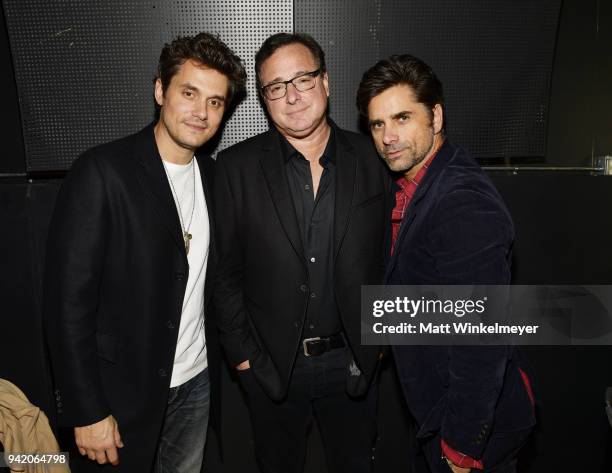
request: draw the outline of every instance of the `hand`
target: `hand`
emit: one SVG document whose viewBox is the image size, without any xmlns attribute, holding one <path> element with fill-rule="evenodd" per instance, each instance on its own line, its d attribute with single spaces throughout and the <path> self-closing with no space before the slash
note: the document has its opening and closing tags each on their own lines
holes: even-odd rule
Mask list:
<svg viewBox="0 0 612 473">
<path fill-rule="evenodd" d="M 235 367 L 239 371 L 243 371 L 249 369 L 250 369 L 250 365 L 249 360 L 245 360 Z"/>
<path fill-rule="evenodd" d="M 117 423 L 113 416 L 109 416 L 98 422 L 91 425 L 74 428 L 76 444 L 81 455 L 87 455 L 89 459 L 96 461 L 100 464 L 104 464 L 109 462 L 113 465 L 118 465 L 119 459 L 117 449 L 123 447 Z"/>
<path fill-rule="evenodd" d="M 447 459 L 448 460 L 446 460 L 450 468 L 453 473 L 470 473 L 471 469 L 472 468 L 465 468 L 454 465 L 452 462 Z"/>
</svg>

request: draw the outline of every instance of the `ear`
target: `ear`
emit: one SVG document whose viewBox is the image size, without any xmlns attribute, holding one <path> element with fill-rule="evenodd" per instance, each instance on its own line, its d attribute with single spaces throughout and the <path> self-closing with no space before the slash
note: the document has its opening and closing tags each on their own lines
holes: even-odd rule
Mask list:
<svg viewBox="0 0 612 473">
<path fill-rule="evenodd" d="M 160 107 L 163 106 L 164 96 L 161 80 L 161 79 L 157 78 L 155 82 L 155 92 L 154 90 L 155 99 L 157 103 Z"/>
<path fill-rule="evenodd" d="M 326 93 L 327 97 L 329 97 L 329 93 L 328 76 L 327 72 L 326 72 L 322 74 L 322 83 Z"/>
<path fill-rule="evenodd" d="M 443 126 L 444 118 L 443 108 L 440 104 L 436 104 L 433 109 L 433 117 L 432 124 L 435 135 L 441 132 Z"/>
</svg>

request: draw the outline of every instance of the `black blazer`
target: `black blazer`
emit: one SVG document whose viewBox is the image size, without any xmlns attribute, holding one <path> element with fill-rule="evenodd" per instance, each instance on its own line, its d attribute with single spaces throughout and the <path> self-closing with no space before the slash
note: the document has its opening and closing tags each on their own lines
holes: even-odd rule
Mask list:
<svg viewBox="0 0 612 473">
<path fill-rule="evenodd" d="M 152 462 L 167 400 L 183 300 L 189 269 L 178 214 L 156 145 L 152 124 L 136 134 L 89 150 L 75 162 L 60 191 L 49 231 L 46 262 L 44 318 L 53 371 L 59 424 L 66 426 L 80 426 L 92 424 L 111 414 L 117 419 L 125 447 L 120 450 L 120 471 L 145 471 Z M 211 237 L 205 289 L 205 325 L 212 394 L 212 426 L 218 425 L 219 379 L 219 350 L 211 300 L 216 258 L 213 219 L 210 217 Z M 212 217 L 212 183 L 214 160 L 198 156 L 208 210 Z"/>
<path fill-rule="evenodd" d="M 500 195 L 476 161 L 463 150 L 445 141 L 420 184 L 405 214 L 392 257 L 388 259 L 385 283 L 392 285 L 431 285 L 510 284 L 510 265 L 514 231 L 511 217 Z M 393 352 L 407 402 L 420 427 L 419 437 L 427 437 L 439 433 L 452 448 L 474 458 L 481 458 L 491 432 L 505 432 L 528 428 L 535 423 L 534 410 L 518 368 L 526 371 L 515 348 L 504 346 L 395 346 Z"/>
<path fill-rule="evenodd" d="M 270 397 L 278 401 L 285 395 L 302 332 L 309 296 L 309 275 L 294 207 L 285 171 L 280 139 L 276 131 L 271 130 L 240 143 L 220 153 L 217 160 L 216 197 L 217 238 L 219 255 L 215 299 L 222 344 L 232 367 L 249 358 L 254 375 Z M 360 288 L 362 284 L 381 284 L 383 274 L 383 249 L 388 183 L 387 173 L 377 156 L 369 139 L 362 135 L 338 129 L 332 122 L 337 137 L 336 154 L 337 164 L 334 233 L 334 293 L 347 338 L 361 372 L 359 376 L 347 376 L 347 391 L 355 396 L 365 392 L 375 370 L 379 348 L 360 345 Z"/>
</svg>

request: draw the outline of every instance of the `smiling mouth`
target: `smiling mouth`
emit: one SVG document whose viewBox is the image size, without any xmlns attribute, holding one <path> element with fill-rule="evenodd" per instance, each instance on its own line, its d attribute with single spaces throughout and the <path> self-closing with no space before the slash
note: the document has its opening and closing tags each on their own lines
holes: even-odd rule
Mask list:
<svg viewBox="0 0 612 473">
<path fill-rule="evenodd" d="M 209 127 L 205 124 L 200 124 L 186 123 L 187 126 L 195 130 L 199 131 L 203 131 L 207 129 Z"/>
<path fill-rule="evenodd" d="M 293 115 L 300 114 L 307 110 L 307 108 L 303 108 L 305 109 L 290 111 L 292 112 L 287 113 L 287 115 L 291 116 Z"/>
</svg>

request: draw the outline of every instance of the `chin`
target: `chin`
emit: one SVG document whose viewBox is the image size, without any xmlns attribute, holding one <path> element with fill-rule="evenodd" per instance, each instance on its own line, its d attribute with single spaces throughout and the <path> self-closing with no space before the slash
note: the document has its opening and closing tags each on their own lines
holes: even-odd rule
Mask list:
<svg viewBox="0 0 612 473">
<path fill-rule="evenodd" d="M 313 122 L 301 120 L 297 120 L 289 124 L 288 129 L 291 129 L 292 131 L 299 132 L 303 132 L 313 128 Z"/>
<path fill-rule="evenodd" d="M 288 130 L 294 135 L 297 136 L 306 136 L 312 132 L 313 128 L 311 127 L 308 127 L 304 128 L 292 128 Z"/>
<path fill-rule="evenodd" d="M 180 141 L 181 147 L 188 149 L 194 150 L 198 148 L 203 144 L 205 143 L 205 140 L 196 140 L 198 141 L 191 139 L 185 139 Z"/>
<path fill-rule="evenodd" d="M 386 164 L 391 171 L 398 172 L 403 172 L 411 168 L 413 166 L 409 163 L 407 163 L 399 157 L 393 159 L 383 158 Z"/>
<path fill-rule="evenodd" d="M 192 144 L 197 147 L 198 147 L 205 143 L 210 137 L 208 130 L 205 132 L 194 134 L 190 136 L 186 136 L 185 142 Z"/>
<path fill-rule="evenodd" d="M 408 171 L 409 171 L 410 168 L 409 167 L 397 166 L 389 166 L 389 168 L 392 172 L 399 173 L 404 173 Z"/>
<path fill-rule="evenodd" d="M 309 127 L 298 127 L 300 128 L 292 127 L 287 127 L 285 128 L 284 129 L 284 133 L 289 136 L 297 138 L 302 138 L 307 136 L 311 133 L 313 128 Z"/>
</svg>

